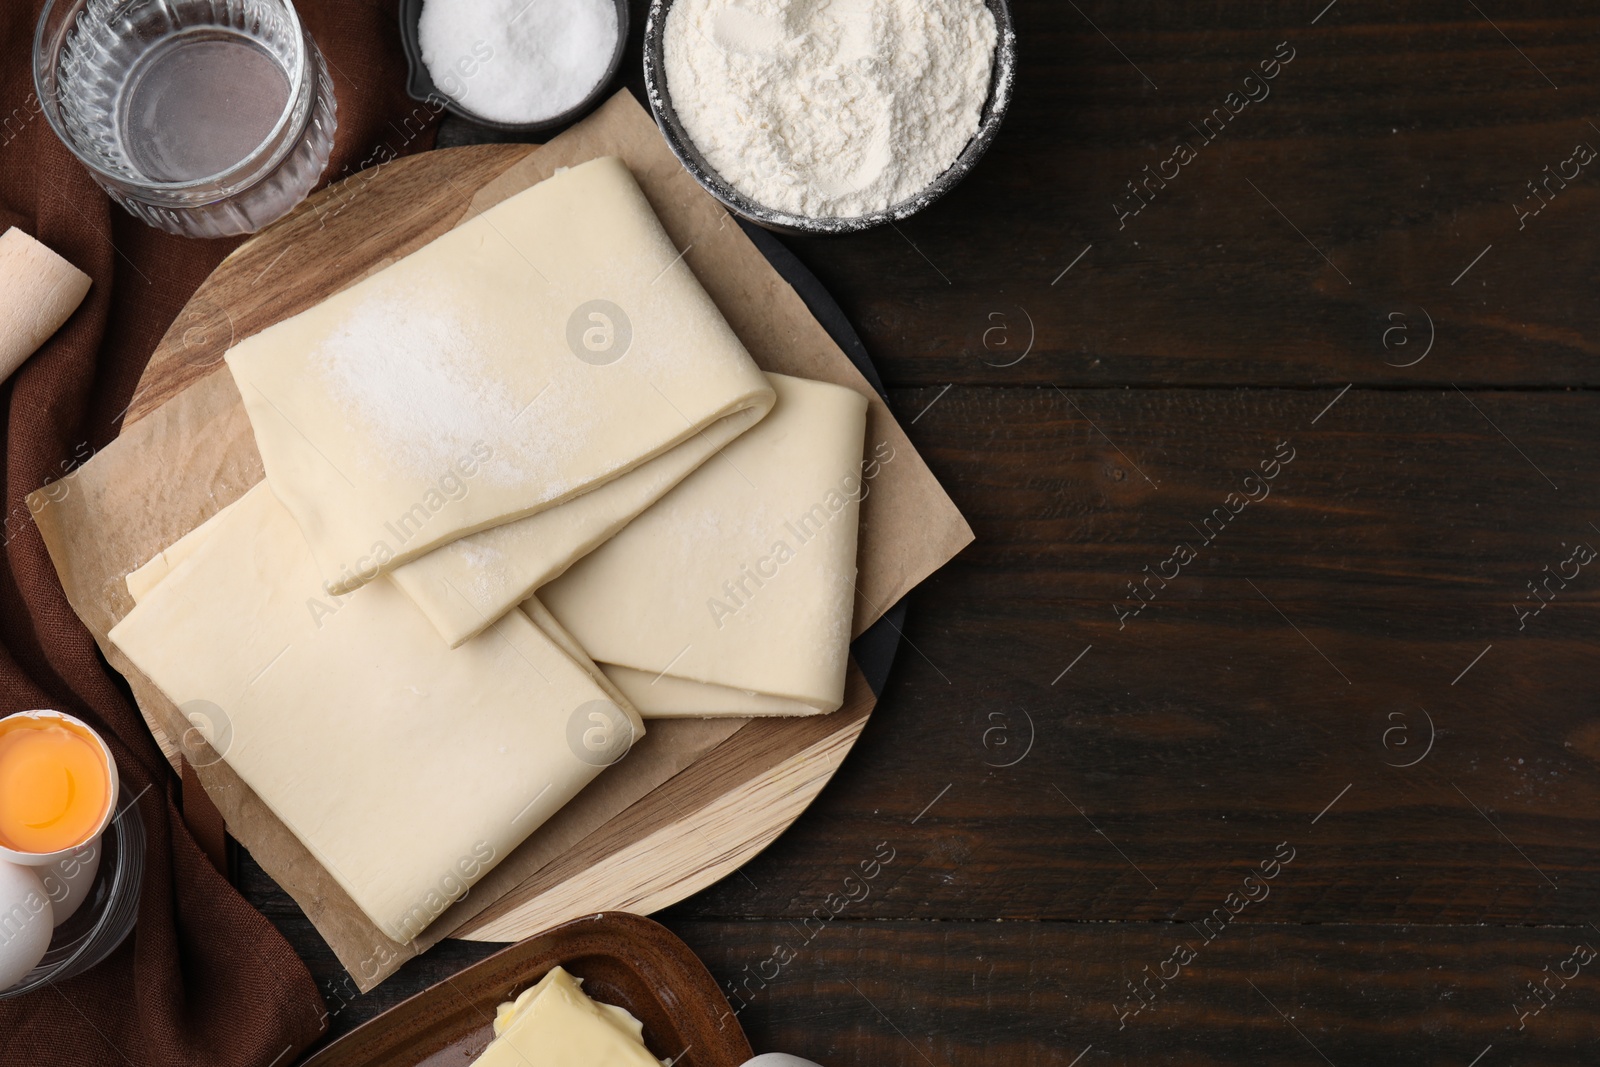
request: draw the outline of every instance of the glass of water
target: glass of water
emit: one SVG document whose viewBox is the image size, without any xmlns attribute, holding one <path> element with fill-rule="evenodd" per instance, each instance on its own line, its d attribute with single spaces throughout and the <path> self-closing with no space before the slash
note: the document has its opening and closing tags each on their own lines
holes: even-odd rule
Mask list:
<svg viewBox="0 0 1600 1067">
<path fill-rule="evenodd" d="M 327 165 L 336 124 L 336 104 L 325 61 L 288 0 L 48 0 L 37 27 L 33 58 L 36 95 L 52 128 L 115 201 L 153 227 L 187 236 L 212 237 L 253 232 L 286 214 L 310 192 Z"/>
</svg>

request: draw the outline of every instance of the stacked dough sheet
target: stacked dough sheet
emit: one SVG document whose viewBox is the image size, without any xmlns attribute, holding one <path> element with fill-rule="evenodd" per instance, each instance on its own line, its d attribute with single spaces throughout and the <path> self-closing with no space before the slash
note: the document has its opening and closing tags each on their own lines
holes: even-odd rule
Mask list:
<svg viewBox="0 0 1600 1067">
<path fill-rule="evenodd" d="M 111 632 L 112 641 L 187 715 L 208 722 L 211 743 L 386 935 L 407 942 L 623 752 L 653 716 L 823 714 L 841 706 L 851 623 L 866 400 L 845 387 L 760 372 L 677 253 L 624 164 L 606 157 L 556 174 L 327 300 L 240 343 L 226 355 L 263 459 L 267 479 L 126 578 L 137 605 Z"/>
</svg>

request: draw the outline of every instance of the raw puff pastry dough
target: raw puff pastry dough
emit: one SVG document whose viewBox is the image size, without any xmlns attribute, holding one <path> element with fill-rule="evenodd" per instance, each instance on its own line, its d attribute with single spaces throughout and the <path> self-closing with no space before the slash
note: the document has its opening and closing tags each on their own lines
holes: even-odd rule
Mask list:
<svg viewBox="0 0 1600 1067">
<path fill-rule="evenodd" d="M 867 490 L 861 478 L 867 400 L 848 388 L 773 374 L 778 401 L 770 414 L 611 539 L 538 593 L 533 603 L 543 603 L 645 717 L 729 715 L 811 714 L 835 710 L 842 704 L 852 618 L 860 498 Z"/>
<path fill-rule="evenodd" d="M 604 485 L 555 508 L 454 541 L 392 571 L 389 577 L 422 609 L 452 648 L 476 635 L 610 537 L 720 449 L 763 417 L 768 408 L 750 408 L 717 422 L 689 440 Z"/>
<path fill-rule="evenodd" d="M 580 759 L 570 741 L 572 721 L 592 726 L 583 710 L 591 705 L 643 735 L 636 713 L 609 688 L 547 615 L 545 632 L 526 614 L 514 611 L 483 636 L 449 651 L 421 613 L 386 580 L 337 598 L 324 594 L 317 569 L 291 517 L 263 482 L 131 576 L 139 605 L 111 631 L 111 639 L 181 709 L 192 700 L 211 702 L 212 740 L 220 753 L 387 936 L 406 943 L 598 774 L 603 760 Z"/>
<path fill-rule="evenodd" d="M 671 243 L 624 163 L 609 156 L 566 170 L 488 210 L 358 284 L 233 346 L 226 357 L 243 399 L 272 489 L 296 520 L 333 592 L 344 592 L 443 544 L 547 509 L 604 484 L 732 414 L 772 404 L 768 384 Z"/>
</svg>

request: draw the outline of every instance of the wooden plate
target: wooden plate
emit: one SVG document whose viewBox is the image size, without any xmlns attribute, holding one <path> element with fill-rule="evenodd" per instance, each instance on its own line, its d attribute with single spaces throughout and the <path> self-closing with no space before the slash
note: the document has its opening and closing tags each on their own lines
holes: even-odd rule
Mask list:
<svg viewBox="0 0 1600 1067">
<path fill-rule="evenodd" d="M 784 831 L 820 791 L 856 740 L 877 699 L 860 670 L 852 663 L 843 708 L 825 717 L 753 720 L 703 757 L 579 842 L 567 853 L 453 935 L 483 941 L 513 941 L 599 908 L 653 913 L 731 874 Z M 373 269 L 409 253 L 458 224 L 475 193 L 534 150 L 528 145 L 483 145 L 422 153 L 374 167 L 320 191 L 294 213 L 236 249 L 197 290 L 155 350 L 126 417 L 126 429 L 208 374 L 227 373 L 221 358 L 230 344 L 313 305 Z"/>
<path fill-rule="evenodd" d="M 646 1046 L 659 1059 L 671 1059 L 675 1067 L 739 1067 L 753 1055 L 750 1044 L 711 975 L 689 948 L 663 926 L 635 915 L 611 911 L 574 920 L 499 952 L 388 1010 L 305 1060 L 301 1067 L 456 1067 L 470 1063 L 490 1043 L 496 1006 L 517 996 L 558 964 L 583 981 L 584 992 L 597 1001 L 622 1006 L 643 1023 Z"/>
</svg>

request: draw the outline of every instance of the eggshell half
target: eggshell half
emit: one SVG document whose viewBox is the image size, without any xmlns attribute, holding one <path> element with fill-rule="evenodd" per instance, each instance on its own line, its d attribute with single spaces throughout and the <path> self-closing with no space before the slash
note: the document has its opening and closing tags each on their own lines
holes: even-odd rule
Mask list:
<svg viewBox="0 0 1600 1067">
<path fill-rule="evenodd" d="M 93 883 L 100 863 L 102 839 L 98 837 L 80 846 L 68 855 L 47 866 L 34 868 L 52 905 L 55 926 L 59 926 L 72 916 L 84 902 Z"/>
<path fill-rule="evenodd" d="M 48 949 L 54 925 L 52 904 L 37 874 L 30 868 L 0 860 L 0 990 L 16 984 L 38 964 Z"/>
</svg>

